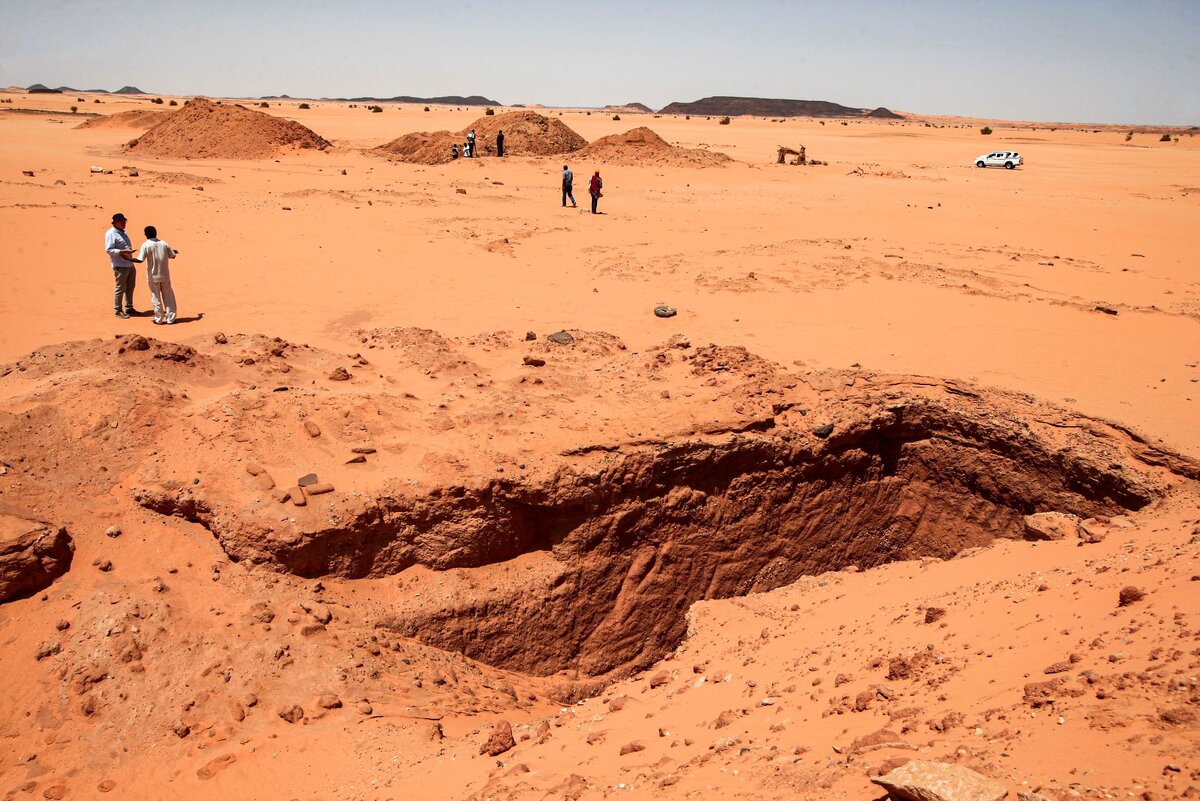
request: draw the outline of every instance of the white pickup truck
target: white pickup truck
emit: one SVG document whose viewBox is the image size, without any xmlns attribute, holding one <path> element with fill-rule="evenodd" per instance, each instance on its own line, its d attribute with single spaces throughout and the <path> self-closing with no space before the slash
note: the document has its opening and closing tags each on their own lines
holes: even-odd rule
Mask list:
<svg viewBox="0 0 1200 801">
<path fill-rule="evenodd" d="M 988 154 L 979 156 L 975 161 L 975 166 L 979 168 L 990 167 L 1003 167 L 1007 169 L 1012 169 L 1023 164 L 1023 159 L 1018 152 L 1004 151 L 995 151 Z"/>
</svg>

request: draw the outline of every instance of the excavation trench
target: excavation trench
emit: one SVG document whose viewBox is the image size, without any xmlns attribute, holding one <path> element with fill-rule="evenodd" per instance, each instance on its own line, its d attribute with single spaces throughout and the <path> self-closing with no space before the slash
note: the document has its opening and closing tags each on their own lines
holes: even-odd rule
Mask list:
<svg viewBox="0 0 1200 801">
<path fill-rule="evenodd" d="M 1094 421 L 1038 426 L 952 398 L 872 404 L 823 440 L 812 435 L 806 422 L 780 415 L 758 429 L 730 435 L 581 451 L 563 456 L 560 468 L 546 481 L 492 480 L 368 499 L 341 523 L 280 538 L 199 501 L 183 510 L 161 496 L 142 498 L 148 506 L 197 518 L 212 530 L 232 558 L 262 563 L 302 576 L 399 577 L 393 605 L 377 626 L 499 666 L 531 674 L 600 677 L 649 665 L 671 650 L 686 633 L 685 613 L 693 602 L 771 590 L 808 575 L 855 566 L 863 568 L 924 556 L 947 557 L 996 539 L 1021 537 L 1024 515 L 1041 511 L 1070 512 L 1084 517 L 1138 510 L 1176 484 L 1200 475 L 1196 463 L 1157 449 L 1112 426 Z"/>
<path fill-rule="evenodd" d="M 1143 471 L 1111 469 L 1104 455 L 1055 450 L 1008 428 L 921 414 L 892 414 L 821 444 L 768 435 L 741 435 L 719 443 L 681 442 L 613 457 L 587 471 L 564 470 L 554 485 L 536 488 L 498 484 L 448 500 L 458 522 L 471 517 L 485 551 L 467 557 L 481 565 L 431 575 L 382 626 L 494 665 L 542 676 L 566 670 L 581 678 L 648 666 L 674 647 L 686 633 L 685 613 L 696 600 L 732 597 L 778 588 L 807 575 L 853 566 L 864 568 L 922 556 L 947 557 L 1001 537 L 1020 537 L 1025 514 L 1052 509 L 1086 516 L 1140 509 L 1158 493 Z"/>
</svg>

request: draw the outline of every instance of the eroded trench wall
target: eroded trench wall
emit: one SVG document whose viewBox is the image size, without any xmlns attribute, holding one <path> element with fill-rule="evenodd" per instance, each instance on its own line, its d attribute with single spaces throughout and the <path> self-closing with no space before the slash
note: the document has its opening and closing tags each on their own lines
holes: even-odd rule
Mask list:
<svg viewBox="0 0 1200 801">
<path fill-rule="evenodd" d="M 484 573 L 502 560 L 540 549 L 553 566 L 549 579 L 543 570 L 527 580 L 516 571 L 490 577 L 477 597 L 450 605 L 406 611 L 383 622 L 390 629 L 495 665 L 543 676 L 566 670 L 578 676 L 599 676 L 652 664 L 685 635 L 685 612 L 694 601 L 775 589 L 804 576 L 854 565 L 862 568 L 922 556 L 947 557 L 998 538 L 1020 536 L 1023 514 L 1052 509 L 1086 516 L 1139 508 L 1152 499 L 1146 486 L 1069 451 L 1051 452 L 1007 427 L 994 428 L 951 420 L 912 422 L 893 416 L 826 442 L 819 449 L 778 436 L 738 436 L 720 444 L 682 443 L 614 458 L 591 472 L 563 472 L 551 486 L 536 488 L 499 484 L 453 497 L 445 532 L 432 525 L 425 533 L 447 538 L 440 567 L 479 566 Z M 389 542 L 373 553 L 370 564 L 343 565 L 353 572 L 391 573 L 410 561 L 419 533 L 397 538 L 393 527 Z"/>
</svg>

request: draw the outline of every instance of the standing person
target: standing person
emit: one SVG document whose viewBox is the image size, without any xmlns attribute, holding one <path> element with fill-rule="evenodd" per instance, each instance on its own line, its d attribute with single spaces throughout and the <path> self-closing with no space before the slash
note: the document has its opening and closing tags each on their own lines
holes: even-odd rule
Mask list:
<svg viewBox="0 0 1200 801">
<path fill-rule="evenodd" d="M 142 245 L 135 260 L 147 262 L 146 271 L 151 298 L 155 324 L 175 324 L 177 309 L 170 278 L 168 262 L 179 254 L 165 242 L 157 238 L 156 227 L 151 225 L 145 227 L 144 232 L 147 239 Z"/>
<path fill-rule="evenodd" d="M 468 158 L 472 158 L 476 157 L 476 134 L 474 129 L 472 128 L 467 135 L 467 145 L 468 153 L 466 154 Z"/>
<path fill-rule="evenodd" d="M 504 135 L 501 129 L 497 134 L 496 144 L 498 157 L 504 157 Z"/>
<path fill-rule="evenodd" d="M 591 196 L 591 213 L 597 214 L 597 206 L 598 200 L 602 195 L 602 191 L 603 182 L 597 169 L 591 179 L 590 182 L 589 192 Z"/>
<path fill-rule="evenodd" d="M 114 295 L 114 312 L 117 317 L 126 318 L 137 313 L 133 306 L 133 296 L 136 278 L 136 268 L 132 260 L 133 254 L 131 241 L 125 231 L 127 219 L 123 214 L 118 212 L 112 216 L 112 227 L 105 232 L 105 249 L 109 256 L 115 282 Z M 121 309 L 124 298 L 124 311 Z"/>
<path fill-rule="evenodd" d="M 573 196 L 573 172 L 564 164 L 562 176 L 562 204 L 564 208 L 569 197 L 572 207 L 576 207 L 576 202 Z"/>
</svg>

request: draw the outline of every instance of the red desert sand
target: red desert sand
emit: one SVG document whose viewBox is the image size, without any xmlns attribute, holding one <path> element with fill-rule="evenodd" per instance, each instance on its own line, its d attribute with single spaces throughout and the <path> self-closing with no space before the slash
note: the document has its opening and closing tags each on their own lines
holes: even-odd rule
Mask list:
<svg viewBox="0 0 1200 801">
<path fill-rule="evenodd" d="M 583 109 L 503 112 L 387 104 L 382 113 L 321 101 L 271 101 L 268 110 L 193 99 L 125 150 L 129 123 L 74 127 L 73 97 L 10 93 L 0 117 L 0 224 L 12 245 L 0 313 L 0 790 L 6 798 L 471 799 L 977 799 L 1174 798 L 1200 795 L 1200 293 L 1193 262 L 1200 222 L 1200 145 L 1187 131 L 986 122 L 907 115 L 903 121 L 652 117 L 645 133 Z M 112 316 L 103 233 L 119 210 L 137 247 L 145 224 L 182 252 L 171 269 L 181 315 L 171 328 Z M 510 155 L 436 164 L 384 160 L 371 152 L 405 132 L 474 128 L 485 154 L 502 127 Z M 577 198 L 596 168 L 606 179 L 600 216 L 560 205 L 562 163 L 575 170 Z M 87 110 L 126 120 L 153 109 L 147 97 L 87 96 Z M 974 169 L 977 154 L 1019 149 L 1027 163 L 1014 171 Z M 824 166 L 776 165 L 778 147 L 803 147 Z M 729 161 L 706 171 L 697 153 Z"/>
</svg>

